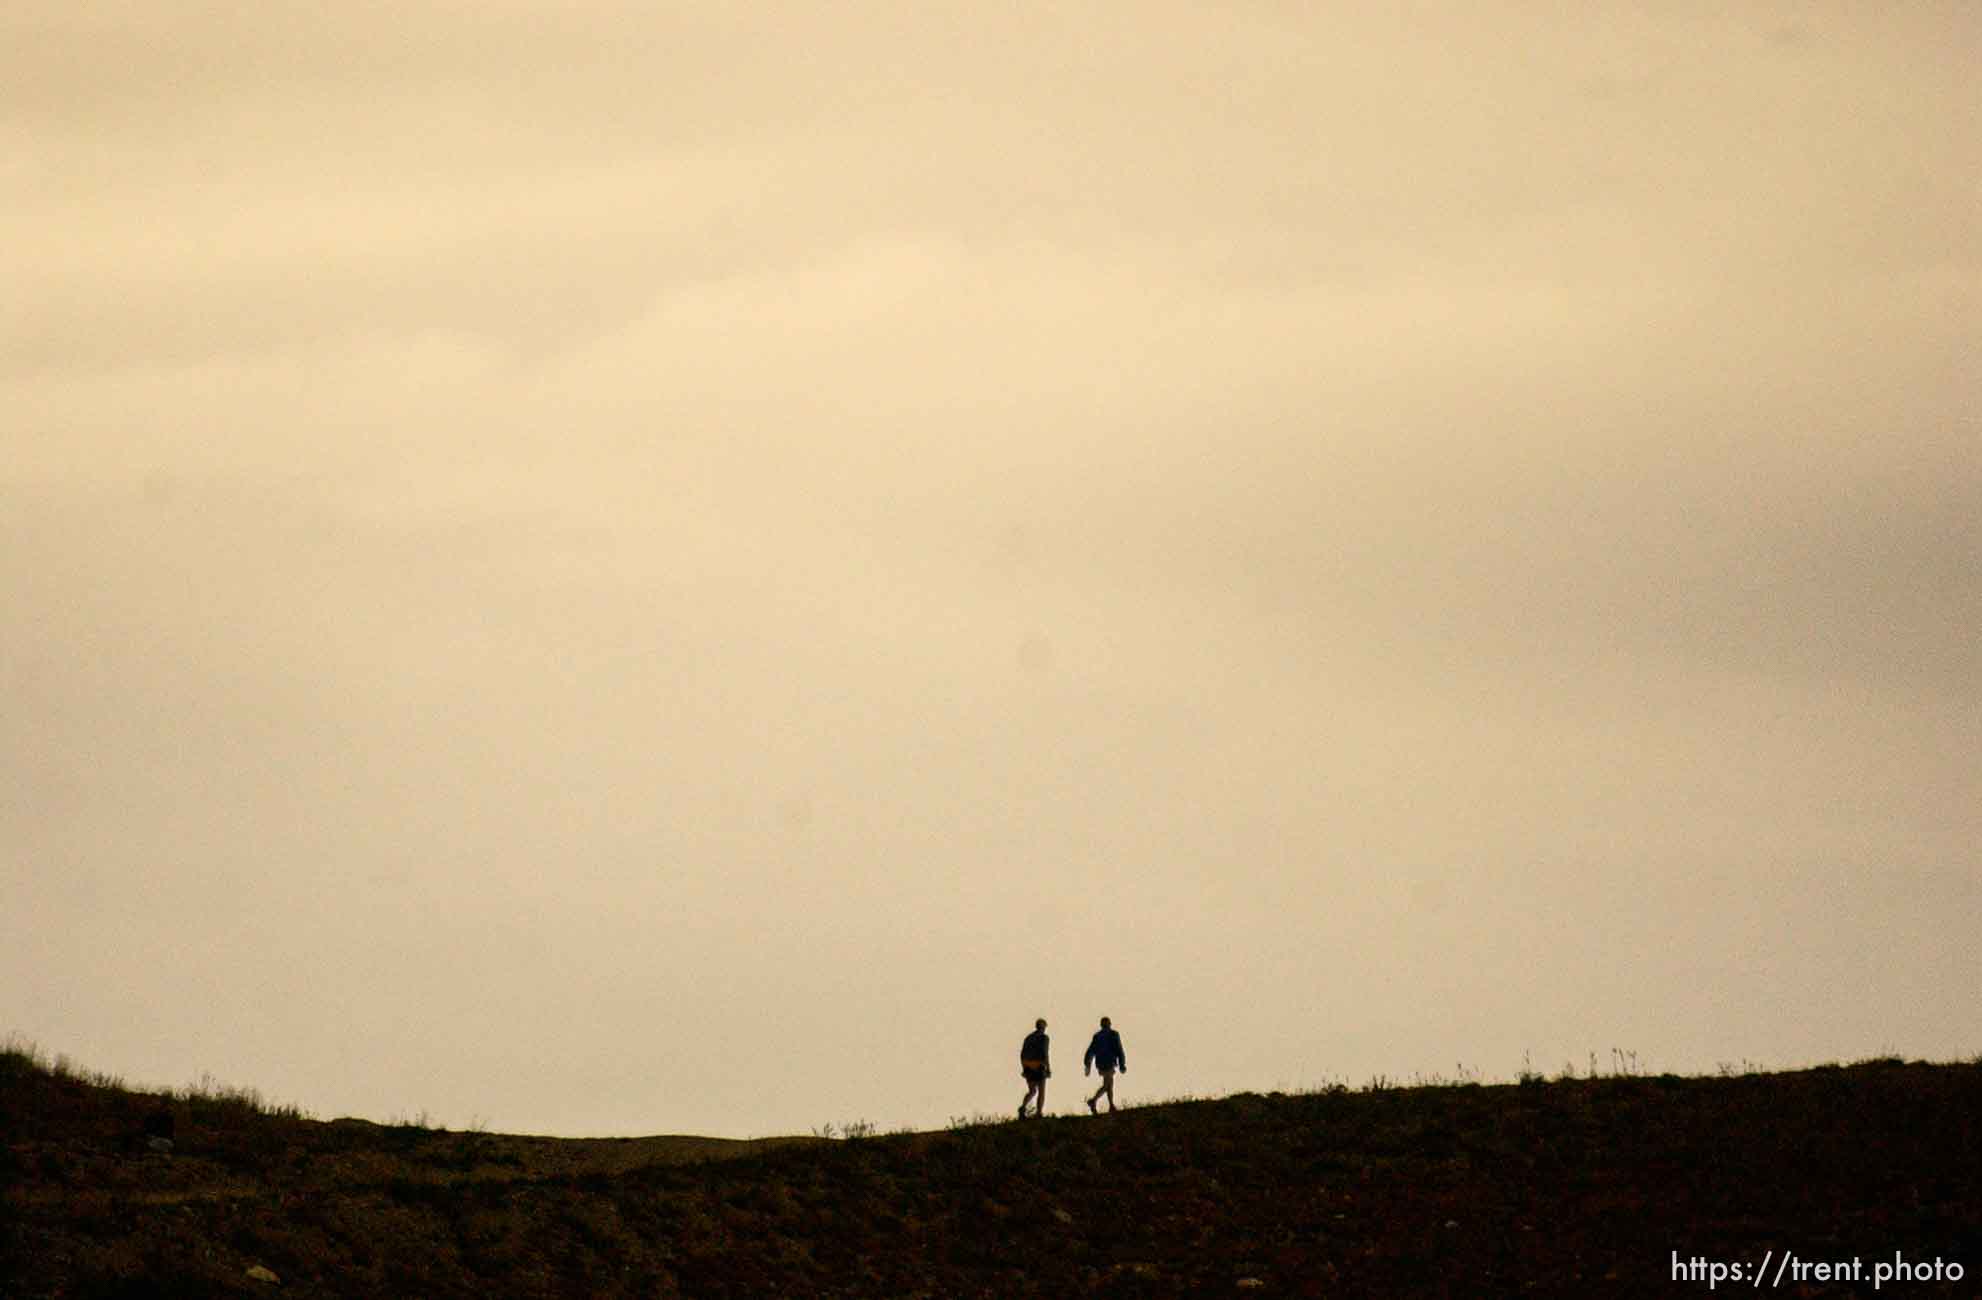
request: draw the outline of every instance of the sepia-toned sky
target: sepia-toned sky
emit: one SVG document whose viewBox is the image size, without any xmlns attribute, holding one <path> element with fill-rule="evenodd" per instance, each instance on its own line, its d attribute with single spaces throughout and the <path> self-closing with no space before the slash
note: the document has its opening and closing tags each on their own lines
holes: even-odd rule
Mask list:
<svg viewBox="0 0 1982 1300">
<path fill-rule="evenodd" d="M 315 1111 L 564 1134 L 797 1132 L 830 1121 L 924 1126 L 1017 1105 L 1017 1041 L 1043 1015 L 1057 1041 L 1054 1110 L 1078 1108 L 1080 1050 L 1101 1013 L 1125 1034 L 1124 1099 L 1614 1062 L 1675 1071 L 1982 1051 L 1982 426 L 1982 129 L 1974 88 L 1982 15 L 1971 3 L 1472 5 L 442 2 L 311 5 L 9 0 L 0 37 L 0 1027 L 144 1084 L 215 1075 Z"/>
</svg>

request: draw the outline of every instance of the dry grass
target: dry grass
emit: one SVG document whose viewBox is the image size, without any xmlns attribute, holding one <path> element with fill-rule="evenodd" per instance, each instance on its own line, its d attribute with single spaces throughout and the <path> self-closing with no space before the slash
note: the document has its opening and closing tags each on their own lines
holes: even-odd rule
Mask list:
<svg viewBox="0 0 1982 1300">
<path fill-rule="evenodd" d="M 1936 1254 L 1982 1268 L 1982 1066 L 1876 1062 L 1783 1074 L 1704 1078 L 1614 1076 L 1491 1086 L 1460 1080 L 1168 1102 L 1094 1120 L 1084 1115 L 1026 1123 L 959 1118 L 947 1132 L 739 1142 L 687 1137 L 566 1140 L 310 1119 L 242 1092 L 144 1094 L 17 1052 L 0 1060 L 5 1295 L 267 1294 L 248 1269 L 269 1268 L 287 1295 L 1173 1295 L 1234 1292 L 1326 1295 L 1672 1293 L 1670 1254 L 1738 1259 L 1791 1247 L 1813 1255 Z M 133 1151 L 122 1140 L 162 1103 L 178 1117 L 174 1152 Z"/>
</svg>

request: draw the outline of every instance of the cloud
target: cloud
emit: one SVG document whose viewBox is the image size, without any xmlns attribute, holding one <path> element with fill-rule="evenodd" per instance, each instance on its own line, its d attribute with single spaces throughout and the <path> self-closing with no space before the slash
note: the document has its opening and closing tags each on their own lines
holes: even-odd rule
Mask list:
<svg viewBox="0 0 1982 1300">
<path fill-rule="evenodd" d="M 18 706 L 0 737 L 7 910 L 49 937 L 2 982 L 47 1007 L 84 952 L 123 953 L 160 985 L 92 984 L 64 1003 L 93 1040 L 22 1026 L 113 1069 L 130 1025 L 227 1059 L 303 1062 L 269 1091 L 373 1111 L 389 1083 L 337 1042 L 351 1006 L 384 1026 L 394 1070 L 426 1071 L 472 1112 L 633 1127 L 654 1095 L 590 1110 L 527 1069 L 490 1084 L 486 1042 L 524 1040 L 601 1069 L 631 1027 L 724 1044 L 727 1099 L 765 1065 L 731 1023 L 773 1024 L 829 1054 L 860 1025 L 942 1010 L 989 1034 L 1023 965 L 1046 986 L 1162 1009 L 1248 1087 L 1293 991 L 1359 990 L 1301 1049 L 1304 1070 L 1354 1047 L 1385 1073 L 1463 1030 L 1510 1052 L 1538 1015 L 1566 1034 L 1644 1006 L 1645 1054 L 1769 1050 L 1702 1034 L 1697 973 L 1763 933 L 1768 909 L 1840 945 L 1845 909 L 1954 944 L 1946 872 L 1971 858 L 1977 548 L 1968 330 L 1978 302 L 1962 7 L 1809 19 L 1793 44 L 1740 14 L 1352 14 L 1157 6 L 1127 24 L 1063 5 L 960 11 L 877 3 L 771 13 L 603 4 L 204 11 L 10 6 L 0 52 L 0 354 L 0 681 Z M 724 1131 L 816 1121 L 821 1098 L 771 1081 L 751 1106 L 668 1119 Z M 655 1052 L 634 1062 L 661 1089 L 707 1082 Z M 1769 948 L 1784 988 L 1819 989 L 1827 974 Z"/>
</svg>

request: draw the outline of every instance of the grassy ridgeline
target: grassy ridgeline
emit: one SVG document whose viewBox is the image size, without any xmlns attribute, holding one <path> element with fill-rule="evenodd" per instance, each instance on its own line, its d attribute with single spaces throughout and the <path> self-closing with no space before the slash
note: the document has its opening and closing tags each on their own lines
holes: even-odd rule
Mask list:
<svg viewBox="0 0 1982 1300">
<path fill-rule="evenodd" d="M 20 1295 L 285 1294 L 561 1295 L 1492 1294 L 1675 1293 L 1674 1258 L 1758 1265 L 1767 1252 L 1794 1251 L 1807 1260 L 1863 1259 L 1865 1270 L 1893 1256 L 1963 1265 L 1965 1281 L 1909 1286 L 1901 1295 L 1982 1292 L 1982 1066 L 1885 1063 L 1716 1078 L 1618 1077 L 1236 1097 L 1141 1107 L 1112 1116 L 961 1125 L 946 1132 L 856 1138 L 563 1140 L 308 1118 L 237 1089 L 143 1094 L 12 1051 L 0 1063 L 0 1185 L 5 1187 L 0 1293 Z M 161 1109 L 174 1116 L 171 1152 L 132 1139 Z"/>
</svg>

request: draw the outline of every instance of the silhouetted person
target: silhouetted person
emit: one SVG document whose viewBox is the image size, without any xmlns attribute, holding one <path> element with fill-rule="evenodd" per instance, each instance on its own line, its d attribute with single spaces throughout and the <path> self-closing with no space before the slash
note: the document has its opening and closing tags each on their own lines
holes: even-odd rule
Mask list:
<svg viewBox="0 0 1982 1300">
<path fill-rule="evenodd" d="M 1091 1040 L 1084 1058 L 1084 1075 L 1095 1069 L 1100 1069 L 1102 1082 L 1094 1095 L 1085 1100 L 1091 1113 L 1097 1113 L 1096 1104 L 1101 1097 L 1106 1096 L 1111 1114 L 1116 1110 L 1113 1088 L 1116 1071 L 1126 1072 L 1126 1058 L 1119 1033 L 1113 1029 L 1109 1017 L 1103 1016 L 1100 1020 L 1100 1027 Z"/>
<path fill-rule="evenodd" d="M 1043 1116 L 1046 1092 L 1046 1081 L 1050 1076 L 1050 1041 L 1046 1032 L 1047 1022 L 1043 1018 L 1037 1020 L 1035 1030 L 1025 1038 L 1021 1046 L 1020 1057 L 1022 1076 L 1027 1084 L 1027 1091 L 1018 1108 L 1018 1116 L 1022 1119 L 1026 1117 L 1027 1105 L 1037 1098 L 1034 1114 L 1035 1118 Z"/>
</svg>

